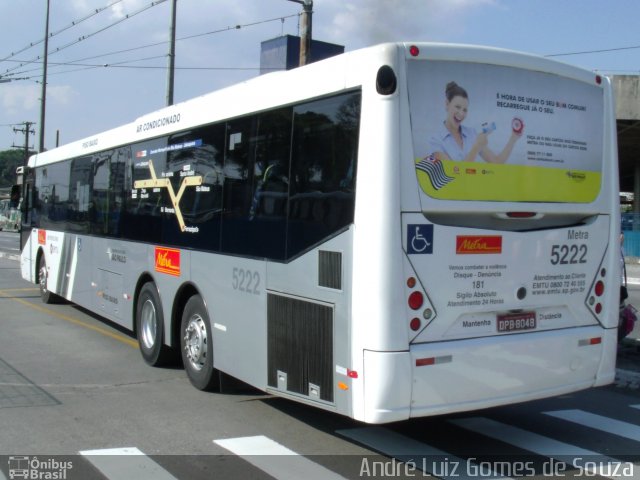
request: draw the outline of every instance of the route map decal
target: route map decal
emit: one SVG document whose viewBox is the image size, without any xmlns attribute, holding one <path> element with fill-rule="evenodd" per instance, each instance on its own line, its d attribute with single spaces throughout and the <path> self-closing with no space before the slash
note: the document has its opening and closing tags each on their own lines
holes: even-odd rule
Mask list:
<svg viewBox="0 0 640 480">
<path fill-rule="evenodd" d="M 184 233 L 187 229 L 179 205 L 180 200 L 185 191 L 188 186 L 200 186 L 203 181 L 202 176 L 198 175 L 191 175 L 183 178 L 177 194 L 174 191 L 170 178 L 157 178 L 152 160 L 148 160 L 148 165 L 151 176 L 151 179 L 138 180 L 134 182 L 134 189 L 140 189 L 167 188 L 180 229 Z"/>
</svg>

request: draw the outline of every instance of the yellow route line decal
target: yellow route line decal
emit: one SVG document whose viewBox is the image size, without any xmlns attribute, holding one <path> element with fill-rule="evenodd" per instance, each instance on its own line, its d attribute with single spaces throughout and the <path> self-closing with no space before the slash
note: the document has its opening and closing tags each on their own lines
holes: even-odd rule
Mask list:
<svg viewBox="0 0 640 480">
<path fill-rule="evenodd" d="M 175 193 L 169 178 L 157 178 L 153 164 L 151 159 L 148 162 L 151 179 L 138 180 L 134 182 L 134 188 L 166 188 L 170 196 L 174 211 L 179 224 L 180 230 L 184 232 L 186 227 L 179 205 L 180 200 L 187 186 L 198 186 L 202 184 L 202 176 L 192 176 L 184 177 L 181 183 L 178 193 Z"/>
<path fill-rule="evenodd" d="M 47 308 L 40 305 L 29 302 L 23 299 L 11 296 L 9 292 L 33 290 L 38 290 L 31 288 L 24 288 L 20 289 L 6 289 L 0 290 L 0 297 L 13 300 L 23 305 L 34 309 L 38 311 L 55 317 L 68 322 L 96 332 L 130 346 L 135 348 L 139 347 L 137 341 L 122 335 L 117 334 L 102 327 L 90 324 L 82 320 L 73 317 Z"/>
</svg>

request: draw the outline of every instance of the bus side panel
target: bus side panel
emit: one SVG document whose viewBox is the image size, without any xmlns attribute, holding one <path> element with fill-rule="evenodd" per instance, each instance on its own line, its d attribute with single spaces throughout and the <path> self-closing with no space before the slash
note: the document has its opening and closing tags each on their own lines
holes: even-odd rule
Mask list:
<svg viewBox="0 0 640 480">
<path fill-rule="evenodd" d="M 297 305 L 306 308 L 293 311 L 293 320 L 286 328 L 281 327 L 287 324 L 278 310 L 272 309 L 268 313 L 269 389 L 306 396 L 312 400 L 335 404 L 335 409 L 342 414 L 351 415 L 351 391 L 353 379 L 348 376 L 348 371 L 352 369 L 349 328 L 350 324 L 352 277 L 353 225 L 349 230 L 338 235 L 287 264 L 272 262 L 267 263 L 267 285 L 271 302 L 275 299 L 289 308 Z M 287 384 L 274 381 L 278 370 L 287 374 Z M 296 351 L 288 351 L 290 340 L 297 333 Z M 293 332 L 296 325 L 300 327 L 297 332 Z M 322 315 L 331 314 L 330 318 Z"/>
<path fill-rule="evenodd" d="M 133 310 L 132 306 L 133 294 L 140 272 L 152 269 L 153 265 L 149 266 L 147 262 L 147 246 L 110 238 L 94 237 L 86 240 L 92 242 L 91 274 L 90 272 L 91 286 L 90 298 L 91 308 L 121 325 L 131 330 L 133 326 L 132 316 Z"/>
<path fill-rule="evenodd" d="M 266 359 L 267 355 L 266 301 L 267 297 L 266 284 L 266 261 L 238 257 L 218 255 L 213 256 L 209 253 L 191 252 L 191 279 L 199 289 L 207 308 L 212 328 L 214 351 L 214 367 L 232 376 L 261 389 L 266 389 L 267 377 Z"/>
</svg>

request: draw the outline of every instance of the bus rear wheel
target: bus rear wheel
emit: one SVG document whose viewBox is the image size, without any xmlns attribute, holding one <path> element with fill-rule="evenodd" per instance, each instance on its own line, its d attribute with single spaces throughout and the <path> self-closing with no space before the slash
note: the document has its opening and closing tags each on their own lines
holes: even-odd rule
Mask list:
<svg viewBox="0 0 640 480">
<path fill-rule="evenodd" d="M 194 295 L 186 303 L 182 317 L 180 333 L 182 358 L 186 373 L 191 383 L 200 390 L 211 391 L 216 390 L 219 386 L 219 372 L 213 367 L 213 341 L 210 321 L 206 307 L 200 295 Z"/>
<path fill-rule="evenodd" d="M 152 366 L 161 366 L 170 363 L 172 358 L 172 354 L 171 349 L 164 344 L 164 319 L 159 294 L 153 282 L 147 282 L 141 288 L 136 307 L 136 329 L 139 347 L 140 351 L 145 362 Z"/>
</svg>

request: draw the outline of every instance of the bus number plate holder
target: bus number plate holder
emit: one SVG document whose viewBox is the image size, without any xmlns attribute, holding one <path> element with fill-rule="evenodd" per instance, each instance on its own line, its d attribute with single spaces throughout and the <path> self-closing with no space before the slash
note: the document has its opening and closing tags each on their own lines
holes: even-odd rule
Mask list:
<svg viewBox="0 0 640 480">
<path fill-rule="evenodd" d="M 520 312 L 518 313 L 514 313 L 498 315 L 496 316 L 497 331 L 501 333 L 523 331 L 536 329 L 537 324 L 536 319 L 536 312 Z"/>
</svg>

